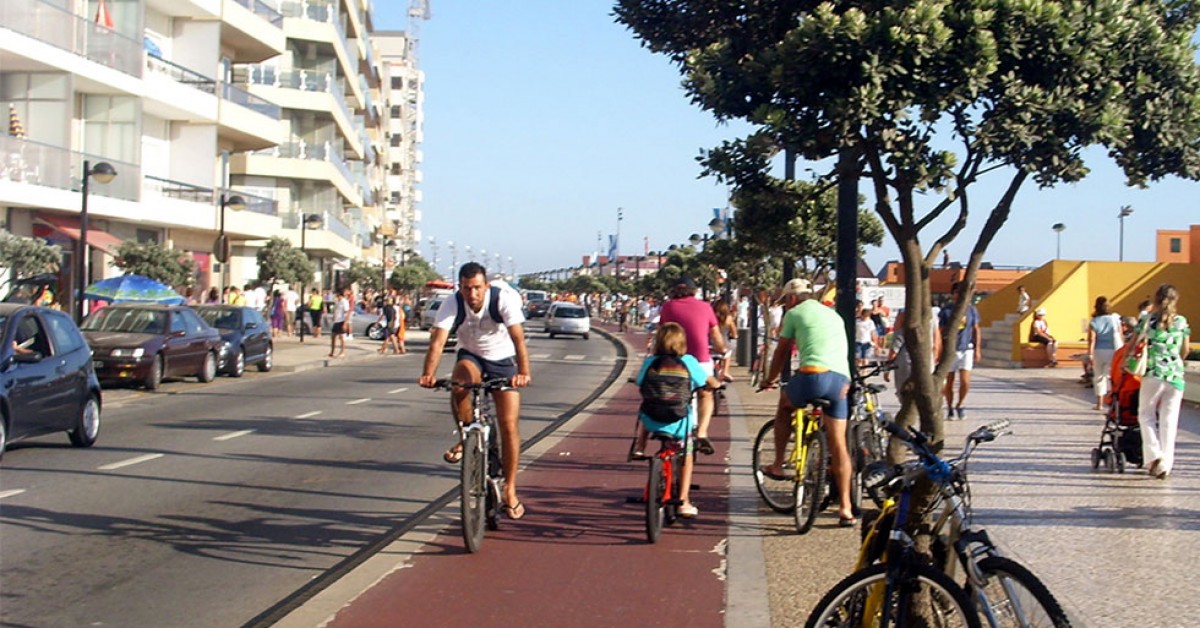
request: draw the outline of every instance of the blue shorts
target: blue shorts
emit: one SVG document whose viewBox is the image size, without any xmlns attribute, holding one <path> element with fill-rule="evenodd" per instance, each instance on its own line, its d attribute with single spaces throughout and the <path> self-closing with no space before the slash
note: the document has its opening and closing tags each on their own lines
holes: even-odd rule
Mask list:
<svg viewBox="0 0 1200 628">
<path fill-rule="evenodd" d="M 856 352 L 855 353 L 856 357 L 860 359 L 867 359 L 870 355 L 872 347 L 871 343 L 855 343 Z"/>
<path fill-rule="evenodd" d="M 847 419 L 849 415 L 848 393 L 851 380 L 844 375 L 830 371 L 817 373 L 797 372 L 792 375 L 785 386 L 784 390 L 793 406 L 800 408 L 807 406 L 814 399 L 821 398 L 829 400 L 831 404 L 825 412 L 826 416 L 838 419 Z"/>
<path fill-rule="evenodd" d="M 517 374 L 517 366 L 513 357 L 506 358 L 498 361 L 488 360 L 480 357 L 464 349 L 459 349 L 457 356 L 458 361 L 468 361 L 474 363 L 481 373 L 484 380 L 495 378 L 510 378 Z"/>
</svg>

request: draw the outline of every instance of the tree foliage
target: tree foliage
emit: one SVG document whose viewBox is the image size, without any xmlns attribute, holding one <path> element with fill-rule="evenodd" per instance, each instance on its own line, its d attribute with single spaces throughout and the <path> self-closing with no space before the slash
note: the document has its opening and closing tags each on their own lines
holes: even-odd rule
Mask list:
<svg viewBox="0 0 1200 628">
<path fill-rule="evenodd" d="M 1045 0 L 918 0 L 902 3 L 727 2 L 723 0 L 617 0 L 615 15 L 651 50 L 668 56 L 680 69 L 691 101 L 720 120 L 744 119 L 760 130 L 745 142 L 758 150 L 732 151 L 729 159 L 754 159 L 764 146 L 784 147 L 819 165 L 818 181 L 835 181 L 834 154 L 857 166 L 843 174 L 865 178 L 876 214 L 900 249 L 907 271 L 905 332 L 917 375 L 907 384 L 902 419 L 912 421 L 915 401 L 922 428 L 942 440 L 938 391 L 955 344 L 947 342 L 936 375 L 929 375 L 929 271 L 944 247 L 963 231 L 971 214 L 971 186 L 990 173 L 1001 180 L 1003 193 L 982 202 L 984 223 L 969 259 L 966 292 L 951 315 L 961 317 L 972 294 L 975 275 L 989 243 L 1007 220 L 1014 198 L 1028 179 L 1041 186 L 1078 181 L 1089 173 L 1082 155 L 1087 147 L 1101 146 L 1134 186 L 1172 175 L 1195 179 L 1200 173 L 1200 80 L 1192 41 L 1200 14 L 1192 0 L 1133 3 L 1111 0 L 1082 3 Z M 769 208 L 777 201 L 766 197 L 761 203 Z M 755 168 L 734 168 L 751 175 Z"/>
<path fill-rule="evenodd" d="M 191 286 L 195 283 L 195 261 L 186 253 L 151 242 L 143 243 L 127 240 L 118 247 L 112 265 L 127 274 L 136 274 L 151 278 L 171 287 L 180 288 Z"/>
<path fill-rule="evenodd" d="M 312 285 L 315 273 L 315 265 L 308 258 L 305 252 L 292 246 L 290 241 L 281 237 L 273 237 L 257 252 L 258 278 L 263 285 L 270 286 L 280 282 L 295 286 Z"/>
<path fill-rule="evenodd" d="M 0 287 L 7 286 L 10 280 L 14 281 L 45 273 L 55 273 L 59 272 L 62 256 L 61 247 L 50 244 L 41 239 L 18 236 L 0 229 L 0 267 L 8 270 L 1 278 L 4 280 Z"/>
<path fill-rule="evenodd" d="M 424 286 L 427 282 L 439 279 L 440 275 L 432 267 L 429 262 L 419 255 L 413 254 L 406 259 L 404 264 L 397 266 L 389 277 L 388 282 L 389 287 L 401 291 L 414 291 Z"/>
</svg>

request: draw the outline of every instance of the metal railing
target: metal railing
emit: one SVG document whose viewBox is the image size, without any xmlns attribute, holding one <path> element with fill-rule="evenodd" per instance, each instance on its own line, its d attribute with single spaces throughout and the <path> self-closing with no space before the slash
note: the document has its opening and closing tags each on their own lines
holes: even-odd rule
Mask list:
<svg viewBox="0 0 1200 628">
<path fill-rule="evenodd" d="M 271 216 L 279 216 L 279 205 L 278 201 L 272 198 L 257 195 L 242 191 L 230 190 L 226 190 L 226 193 L 230 195 L 236 194 L 242 196 L 245 202 L 246 211 L 250 211 L 256 213 Z"/>
<path fill-rule="evenodd" d="M 146 54 L 146 69 L 152 72 L 165 75 L 177 82 L 209 94 L 215 94 L 216 81 L 188 68 L 150 54 Z"/>
<path fill-rule="evenodd" d="M 282 28 L 283 15 L 261 0 L 236 0 L 234 1 L 250 10 L 256 15 L 275 26 Z"/>
<path fill-rule="evenodd" d="M 156 192 L 162 196 L 192 202 L 210 205 L 214 203 L 215 194 L 212 188 L 173 180 L 150 175 L 145 175 L 142 189 Z"/>
<path fill-rule="evenodd" d="M 256 95 L 236 85 L 222 82 L 220 95 L 222 99 L 244 107 L 276 120 L 281 120 L 281 110 L 280 106 Z"/>
<path fill-rule="evenodd" d="M 134 201 L 139 200 L 142 176 L 140 166 L 103 157 L 81 153 L 57 146 L 0 134 L 0 177 L 18 182 L 64 190 L 81 191 L 80 173 L 83 159 L 91 160 L 93 164 L 103 161 L 113 164 L 118 176 L 109 184 L 96 184 L 89 187 L 89 194 Z"/>
<path fill-rule="evenodd" d="M 10 1 L 0 2 L 0 29 L 7 29 L 17 32 L 122 72 L 140 78 L 142 74 L 144 52 L 142 42 L 134 39 L 42 0 L 24 0 L 18 2 Z"/>
</svg>

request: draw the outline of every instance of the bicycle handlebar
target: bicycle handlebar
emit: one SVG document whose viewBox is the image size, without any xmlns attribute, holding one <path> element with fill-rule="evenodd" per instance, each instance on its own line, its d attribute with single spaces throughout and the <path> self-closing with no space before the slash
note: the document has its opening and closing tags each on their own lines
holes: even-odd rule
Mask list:
<svg viewBox="0 0 1200 628">
<path fill-rule="evenodd" d="M 489 379 L 476 383 L 463 383 L 454 381 L 448 378 L 438 379 L 434 385 L 434 389 L 440 389 L 449 390 L 456 387 L 463 389 L 472 390 L 477 389 L 485 391 L 506 390 L 511 388 L 509 378 L 499 377 Z"/>
</svg>

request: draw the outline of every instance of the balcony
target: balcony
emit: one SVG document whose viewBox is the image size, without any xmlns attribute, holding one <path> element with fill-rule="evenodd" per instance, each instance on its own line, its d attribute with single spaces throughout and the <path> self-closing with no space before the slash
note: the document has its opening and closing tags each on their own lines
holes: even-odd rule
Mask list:
<svg viewBox="0 0 1200 628">
<path fill-rule="evenodd" d="M 340 82 L 333 73 L 302 70 L 281 71 L 270 65 L 246 65 L 238 68 L 235 74 L 250 85 L 260 85 L 315 94 L 327 94 L 330 99 L 317 99 L 279 92 L 272 93 L 270 97 L 284 108 L 326 112 L 330 112 L 347 142 L 354 151 L 356 159 L 362 159 L 363 149 L 353 117 Z"/>
<path fill-rule="evenodd" d="M 336 188 L 347 205 L 362 205 L 363 201 L 357 182 L 341 154 L 331 142 L 311 143 L 300 140 L 241 155 L 234 155 L 231 164 L 235 172 L 251 175 L 289 179 L 303 179 L 326 182 Z"/>
<path fill-rule="evenodd" d="M 256 150 L 274 146 L 284 135 L 284 127 L 280 121 L 281 109 L 278 105 L 260 97 L 238 86 L 228 83 L 221 83 L 218 119 L 220 136 L 231 140 L 236 151 Z"/>
<path fill-rule="evenodd" d="M 216 121 L 218 112 L 218 103 L 215 96 L 216 81 L 188 68 L 149 53 L 145 57 L 145 72 L 146 94 L 143 102 L 146 113 L 168 120 L 196 121 L 201 120 Z"/>
<path fill-rule="evenodd" d="M 25 0 L 20 2 L 0 2 L 0 26 L 97 63 L 134 77 L 142 77 L 142 43 L 78 15 L 40 0 Z"/>
<path fill-rule="evenodd" d="M 252 63 L 261 62 L 284 53 L 286 49 L 286 39 L 282 27 L 284 17 L 261 0 L 223 0 L 222 15 L 221 45 L 233 53 L 233 62 L 238 63 Z"/>
<path fill-rule="evenodd" d="M 90 186 L 89 195 L 101 196 L 130 201 L 138 201 L 140 197 L 141 169 L 138 165 L 74 151 L 61 147 L 0 134 L 0 180 L 40 187 L 76 192 L 81 190 L 79 173 L 86 158 L 94 163 L 101 161 L 110 162 L 118 172 L 118 176 L 108 184 Z"/>
</svg>

